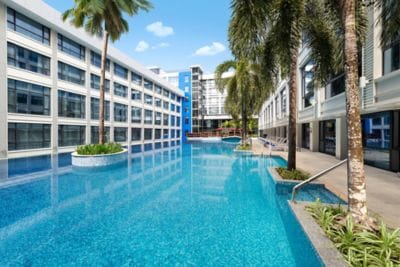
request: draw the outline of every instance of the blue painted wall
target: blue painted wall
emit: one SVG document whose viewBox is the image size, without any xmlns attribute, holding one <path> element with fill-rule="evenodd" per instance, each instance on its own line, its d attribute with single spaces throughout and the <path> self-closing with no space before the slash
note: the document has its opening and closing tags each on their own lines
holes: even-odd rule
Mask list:
<svg viewBox="0 0 400 267">
<path fill-rule="evenodd" d="M 184 92 L 185 96 L 182 100 L 182 111 L 181 109 L 182 117 L 182 139 L 185 143 L 187 141 L 186 136 L 186 132 L 192 133 L 192 96 L 191 98 L 192 89 L 191 84 L 192 86 L 192 76 L 191 71 L 184 71 L 179 73 L 179 89 L 180 89 Z"/>
</svg>

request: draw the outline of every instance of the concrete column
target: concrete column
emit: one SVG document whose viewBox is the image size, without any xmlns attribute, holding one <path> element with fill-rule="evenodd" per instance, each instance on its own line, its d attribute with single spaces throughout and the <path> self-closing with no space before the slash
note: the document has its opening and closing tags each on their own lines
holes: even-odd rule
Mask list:
<svg viewBox="0 0 400 267">
<path fill-rule="evenodd" d="M 336 145 L 336 158 L 341 159 L 345 159 L 347 156 L 347 135 L 346 118 L 344 117 L 338 117 L 340 118 L 336 118 Z"/>
<path fill-rule="evenodd" d="M 7 100 L 8 99 L 7 94 L 7 75 L 6 77 L 7 69 L 7 51 L 6 32 L 6 7 L 2 4 L 0 4 L 0 40 L 4 40 L 0 42 L 0 54 L 2 55 L 0 58 L 0 84 L 2 89 L 0 91 L 0 101 L 2 101 L 0 105 L 0 159 L 4 159 L 7 158 L 8 144 L 8 131 L 7 116 L 8 112 L 7 107 L 8 107 Z"/>
<path fill-rule="evenodd" d="M 57 44 L 58 40 L 56 31 L 51 31 L 51 38 L 50 42 L 52 50 L 51 65 L 51 77 L 52 81 L 51 94 L 51 114 L 52 118 L 51 133 L 51 138 L 52 154 L 58 154 L 58 83 L 57 85 L 58 77 L 58 71 L 57 48 L 58 50 Z"/>
<path fill-rule="evenodd" d="M 313 121 L 311 122 L 310 123 L 310 150 L 314 152 L 318 152 L 319 150 L 319 121 Z"/>
</svg>

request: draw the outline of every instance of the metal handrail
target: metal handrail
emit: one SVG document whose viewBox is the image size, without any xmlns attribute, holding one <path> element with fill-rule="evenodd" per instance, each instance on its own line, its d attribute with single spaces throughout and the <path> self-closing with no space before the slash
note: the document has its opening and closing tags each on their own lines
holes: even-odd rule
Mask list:
<svg viewBox="0 0 400 267">
<path fill-rule="evenodd" d="M 328 168 L 316 174 L 304 181 L 300 183 L 293 187 L 292 192 L 292 196 L 291 201 L 294 202 L 295 202 L 295 198 L 297 191 L 298 190 L 305 185 L 317 179 L 323 175 L 327 173 L 340 166 L 348 161 L 348 159 L 345 159 Z"/>
</svg>

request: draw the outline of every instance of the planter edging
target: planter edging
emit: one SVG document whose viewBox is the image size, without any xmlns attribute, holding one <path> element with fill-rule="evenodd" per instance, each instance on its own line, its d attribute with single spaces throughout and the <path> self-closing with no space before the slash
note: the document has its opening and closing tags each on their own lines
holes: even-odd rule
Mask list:
<svg viewBox="0 0 400 267">
<path fill-rule="evenodd" d="M 78 167 L 96 167 L 114 165 L 112 164 L 118 163 L 127 159 L 128 151 L 129 150 L 125 148 L 121 151 L 116 153 L 109 154 L 91 155 L 79 155 L 76 151 L 71 154 L 72 161 L 72 165 Z"/>
</svg>

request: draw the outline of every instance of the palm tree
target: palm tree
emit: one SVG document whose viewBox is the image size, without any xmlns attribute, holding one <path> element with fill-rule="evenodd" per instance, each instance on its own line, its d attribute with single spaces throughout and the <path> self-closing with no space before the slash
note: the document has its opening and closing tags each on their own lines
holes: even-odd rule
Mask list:
<svg viewBox="0 0 400 267">
<path fill-rule="evenodd" d="M 109 37 L 113 43 L 114 42 L 119 39 L 122 34 L 129 31 L 128 23 L 123 16 L 125 13 L 129 16 L 135 15 L 141 10 L 148 11 L 152 6 L 148 0 L 74 0 L 75 4 L 73 8 L 67 10 L 62 14 L 62 18 L 65 22 L 69 17 L 71 24 L 78 28 L 84 27 L 86 31 L 93 35 L 103 36 L 103 47 L 101 57 L 100 99 L 99 114 L 99 144 L 102 144 L 104 140 L 104 94 L 105 72 Z"/>
<path fill-rule="evenodd" d="M 288 140 L 288 169 L 296 169 L 296 135 L 297 113 L 297 77 L 299 48 L 302 35 L 309 37 L 313 56 L 318 57 L 329 63 L 319 65 L 320 73 L 330 72 L 332 57 L 325 57 L 324 52 L 334 40 L 334 35 L 328 22 L 323 19 L 325 6 L 318 0 L 273 0 L 269 1 L 257 0 L 232 0 L 232 15 L 229 27 L 229 35 L 230 47 L 235 57 L 244 57 L 259 63 L 262 67 L 263 79 L 271 83 L 276 83 L 278 76 L 289 77 L 289 107 Z M 316 77 L 323 79 L 324 75 Z"/>
<path fill-rule="evenodd" d="M 215 77 L 217 88 L 222 92 L 227 89 L 227 96 L 225 102 L 225 109 L 236 121 L 240 116 L 242 123 L 241 122 L 242 130 L 242 143 L 244 143 L 247 137 L 247 132 L 248 120 L 254 113 L 258 111 L 260 106 L 266 98 L 268 92 L 267 85 L 260 77 L 260 69 L 257 64 L 253 64 L 247 60 L 228 60 L 217 66 L 215 72 Z M 234 70 L 235 74 L 232 76 L 227 78 L 222 75 L 230 70 Z"/>
</svg>

